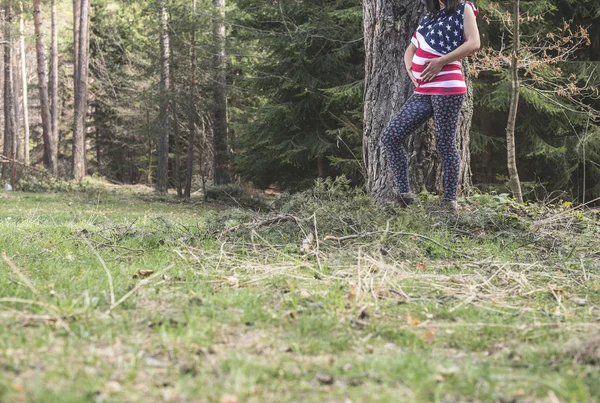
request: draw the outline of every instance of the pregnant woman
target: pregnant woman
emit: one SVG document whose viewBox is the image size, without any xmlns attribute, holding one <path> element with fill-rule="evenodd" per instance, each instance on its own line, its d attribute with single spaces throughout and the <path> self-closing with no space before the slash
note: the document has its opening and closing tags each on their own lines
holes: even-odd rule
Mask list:
<svg viewBox="0 0 600 403">
<path fill-rule="evenodd" d="M 460 160 L 456 144 L 456 133 L 459 116 L 467 89 L 461 67 L 461 59 L 472 54 L 480 48 L 479 33 L 476 22 L 478 11 L 471 1 L 461 2 L 457 0 L 426 0 L 428 13 L 424 16 L 413 35 L 411 42 L 404 55 L 405 66 L 411 79 L 416 86 L 415 90 L 383 132 L 382 141 L 399 192 L 395 205 L 406 206 L 416 201 L 416 195 L 410 192 L 408 169 L 408 156 L 405 147 L 405 139 L 430 118 L 434 118 L 437 148 L 441 155 L 444 178 L 444 205 L 450 213 L 457 214 L 456 198 L 459 180 Z"/>
</svg>

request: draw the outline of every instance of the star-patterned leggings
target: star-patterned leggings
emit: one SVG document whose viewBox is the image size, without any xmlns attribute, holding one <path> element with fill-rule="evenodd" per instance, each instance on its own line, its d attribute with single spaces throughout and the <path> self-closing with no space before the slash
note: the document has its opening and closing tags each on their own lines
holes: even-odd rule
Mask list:
<svg viewBox="0 0 600 403">
<path fill-rule="evenodd" d="M 399 191 L 403 193 L 410 192 L 408 169 L 408 156 L 405 146 L 405 139 L 433 115 L 434 120 L 437 148 L 441 155 L 444 178 L 444 198 L 447 202 L 456 200 L 459 179 L 460 165 L 460 158 L 456 143 L 456 133 L 458 121 L 465 95 L 428 95 L 413 93 L 386 128 L 381 139 Z"/>
</svg>

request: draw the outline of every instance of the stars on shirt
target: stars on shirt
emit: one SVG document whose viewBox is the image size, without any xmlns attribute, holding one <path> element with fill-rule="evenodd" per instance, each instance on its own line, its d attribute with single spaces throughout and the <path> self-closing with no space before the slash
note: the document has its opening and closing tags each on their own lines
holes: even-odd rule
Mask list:
<svg viewBox="0 0 600 403">
<path fill-rule="evenodd" d="M 463 36 L 464 24 L 463 26 L 464 13 L 462 13 L 464 1 L 457 9 L 455 14 L 448 15 L 444 8 L 443 12 L 439 13 L 434 16 L 429 15 L 423 18 L 419 24 L 417 31 L 426 38 L 425 43 L 429 45 L 433 50 L 442 54 L 446 54 L 452 51 L 462 44 L 464 40 Z"/>
</svg>

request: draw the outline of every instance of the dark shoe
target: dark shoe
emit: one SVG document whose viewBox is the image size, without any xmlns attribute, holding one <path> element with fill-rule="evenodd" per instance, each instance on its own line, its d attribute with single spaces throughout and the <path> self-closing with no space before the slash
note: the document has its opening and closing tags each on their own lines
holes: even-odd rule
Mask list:
<svg viewBox="0 0 600 403">
<path fill-rule="evenodd" d="M 401 193 L 397 195 L 394 202 L 396 207 L 407 207 L 410 205 L 417 203 L 418 198 L 414 193 L 410 192 L 406 193 Z"/>
<path fill-rule="evenodd" d="M 435 217 L 447 222 L 453 221 L 457 220 L 459 216 L 458 209 L 458 205 L 456 201 L 448 201 L 442 200 L 434 204 L 433 208 L 429 212 L 431 217 Z"/>
</svg>

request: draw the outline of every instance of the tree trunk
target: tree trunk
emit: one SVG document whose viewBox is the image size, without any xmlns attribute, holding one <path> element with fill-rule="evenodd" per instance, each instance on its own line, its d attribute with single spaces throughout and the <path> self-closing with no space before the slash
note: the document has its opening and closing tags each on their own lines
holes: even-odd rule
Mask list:
<svg viewBox="0 0 600 403">
<path fill-rule="evenodd" d="M 21 114 L 20 107 L 21 103 L 20 96 L 20 77 L 19 73 L 20 71 L 19 67 L 20 63 L 18 59 L 18 50 L 13 49 L 11 44 L 12 61 L 11 70 L 13 83 L 12 87 L 14 111 L 14 127 L 13 150 L 18 161 L 22 162 L 24 158 L 21 137 L 21 120 L 20 118 Z M 11 15 L 12 13 L 12 4 L 10 4 L 11 8 Z M 8 0 L 9 3 L 12 3 L 12 0 Z M 12 21 L 11 23 L 11 30 L 12 28 Z"/>
<path fill-rule="evenodd" d="M 80 0 L 73 0 L 73 47 L 74 51 L 73 55 L 74 65 L 74 93 L 78 92 L 77 91 L 78 63 L 79 43 L 79 35 L 80 31 L 79 27 L 80 23 Z"/>
<path fill-rule="evenodd" d="M 457 144 L 461 161 L 459 180 L 459 193 L 466 194 L 470 193 L 472 188 L 472 174 L 471 165 L 470 142 L 470 131 L 474 109 L 474 105 L 472 85 L 472 80 L 470 74 L 470 65 L 468 59 L 463 59 L 463 70 L 467 88 L 467 92 L 460 116 L 457 133 Z M 444 177 L 440 172 L 440 178 Z"/>
<path fill-rule="evenodd" d="M 73 176 L 74 180 L 81 180 L 85 175 L 85 159 L 86 155 L 85 138 L 87 108 L 87 104 L 89 53 L 88 39 L 89 33 L 89 17 L 90 5 L 89 0 L 81 0 L 80 7 L 79 30 L 77 64 L 76 91 L 74 97 L 74 115 L 73 138 L 73 162 L 72 166 Z"/>
<path fill-rule="evenodd" d="M 49 103 L 48 95 L 45 46 L 43 38 L 43 32 L 40 0 L 34 0 L 34 22 L 36 38 L 37 71 L 40 103 L 44 149 L 44 163 L 49 170 L 56 176 L 57 172 L 57 162 L 54 157 L 57 153 L 53 151 L 56 147 L 52 140 Z"/>
<path fill-rule="evenodd" d="M 174 145 L 174 155 L 175 159 L 174 164 L 174 168 L 175 186 L 178 197 L 182 197 L 183 193 L 181 180 L 180 173 L 181 164 L 180 157 L 180 142 L 179 123 L 177 113 L 177 105 L 175 101 L 173 104 L 173 118 L 172 125 L 173 123 Z"/>
<path fill-rule="evenodd" d="M 506 131 L 507 139 L 507 162 L 511 188 L 514 196 L 518 203 L 523 203 L 522 191 L 516 163 L 515 130 L 518 107 L 519 99 L 519 85 L 518 68 L 519 48 L 520 44 L 519 19 L 520 14 L 519 7 L 519 0 L 515 0 L 513 6 L 513 50 L 511 59 L 511 97 L 509 113 Z"/>
<path fill-rule="evenodd" d="M 394 182 L 380 140 L 382 131 L 415 89 L 404 67 L 403 57 L 412 35 L 425 11 L 422 1 L 401 0 L 393 1 L 363 0 L 363 17 L 366 59 L 365 64 L 364 131 L 363 142 L 363 157 L 366 169 L 365 176 L 368 191 L 378 203 L 394 197 Z M 443 179 L 441 159 L 435 144 L 435 133 L 432 120 L 411 134 L 407 141 L 410 168 L 409 175 L 412 190 L 417 193 L 425 190 L 443 193 Z M 473 108 L 472 103 L 472 92 L 469 90 L 461 115 L 457 136 L 459 150 L 462 158 L 460 184 L 463 189 L 471 187 L 470 155 L 469 151 L 470 137 L 469 133 Z M 469 79 L 465 70 L 465 80 Z"/>
<path fill-rule="evenodd" d="M 160 134 L 158 146 L 158 163 L 156 185 L 156 191 L 166 193 L 168 189 L 168 164 L 169 142 L 169 128 L 170 68 L 170 51 L 168 29 L 168 16 L 164 0 L 158 0 L 159 4 L 160 36 L 161 68 L 161 78 L 160 82 L 161 102 L 159 114 L 160 126 Z"/>
<path fill-rule="evenodd" d="M 403 66 L 403 55 L 425 9 L 421 1 L 405 0 L 391 1 L 363 0 L 363 21 L 365 48 L 365 82 L 364 115 L 363 157 L 366 170 L 365 175 L 368 192 L 379 203 L 393 197 L 393 179 L 382 147 L 380 143 L 381 134 L 387 125 L 413 91 L 414 87 Z M 436 156 L 435 149 L 429 140 L 432 136 L 427 134 L 427 124 L 414 133 L 409 142 L 409 153 L 412 171 L 411 182 L 414 190 L 418 190 L 419 184 L 427 182 L 432 176 L 435 185 L 436 171 L 431 167 Z"/>
<path fill-rule="evenodd" d="M 227 138 L 228 123 L 227 120 L 227 102 L 226 73 L 227 63 L 225 49 L 226 36 L 225 19 L 225 0 L 214 0 L 214 4 L 216 8 L 213 20 L 213 37 L 214 53 L 213 60 L 214 82 L 213 86 L 214 90 L 214 115 L 213 119 L 214 123 L 213 131 L 214 151 L 214 182 L 217 184 L 225 184 L 230 182 L 229 162 Z"/>
<path fill-rule="evenodd" d="M 13 82 L 13 68 L 12 45 L 12 7 L 11 0 L 6 0 L 4 6 L 4 88 L 4 125 L 5 129 L 4 138 L 4 156 L 15 159 L 17 150 L 16 145 L 16 139 L 18 135 L 16 131 L 17 126 L 16 121 L 15 98 Z"/>
<path fill-rule="evenodd" d="M 187 165 L 184 192 L 185 197 L 189 199 L 191 196 L 191 189 L 193 173 L 194 157 L 194 148 L 197 135 L 197 110 L 196 105 L 197 99 L 196 95 L 197 87 L 197 78 L 196 73 L 197 65 L 196 42 L 196 20 L 197 0 L 192 0 L 192 11 L 193 15 L 191 45 L 190 43 L 191 73 L 190 91 L 189 124 L 188 146 L 187 157 Z"/>
<path fill-rule="evenodd" d="M 23 109 L 23 161 L 28 166 L 30 162 L 29 157 L 29 104 L 27 86 L 27 67 L 25 63 L 25 25 L 23 17 L 23 0 L 19 1 L 19 50 L 21 62 L 21 86 L 23 94 L 23 101 L 22 105 Z"/>
<path fill-rule="evenodd" d="M 51 130 L 53 143 L 58 145 L 58 36 L 57 9 L 56 0 L 51 0 L 51 50 L 49 90 L 50 104 Z M 57 154 L 53 157 L 57 160 L 58 156 L 58 147 L 55 147 L 53 151 Z"/>
<path fill-rule="evenodd" d="M 29 122 L 28 103 L 28 85 L 26 65 L 26 59 L 24 35 L 24 21 L 23 14 L 24 12 L 22 0 L 19 3 L 20 8 L 19 21 L 19 31 L 20 41 L 19 45 L 20 55 L 20 65 L 21 73 L 23 121 L 24 133 L 22 149 L 23 149 L 23 162 L 28 166 L 30 163 L 30 150 L 29 146 L 30 138 Z"/>
</svg>

